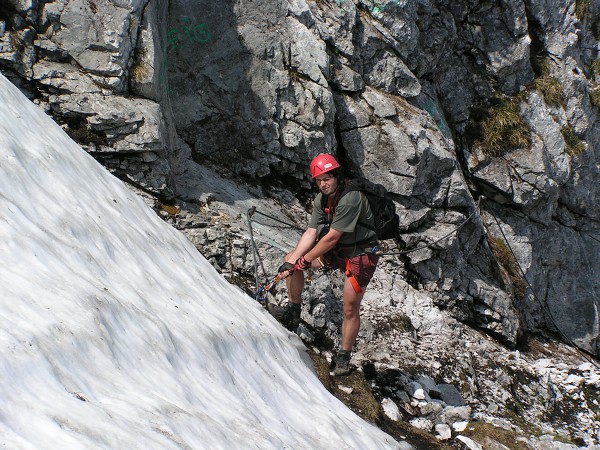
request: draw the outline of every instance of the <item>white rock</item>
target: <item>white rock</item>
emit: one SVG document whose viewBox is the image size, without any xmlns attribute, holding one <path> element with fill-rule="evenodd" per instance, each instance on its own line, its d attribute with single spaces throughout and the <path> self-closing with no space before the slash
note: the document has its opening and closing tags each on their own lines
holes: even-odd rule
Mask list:
<svg viewBox="0 0 600 450">
<path fill-rule="evenodd" d="M 449 406 L 444 409 L 441 418 L 443 422 L 450 424 L 459 421 L 469 421 L 471 412 L 471 407 L 467 406 L 457 407 Z"/>
<path fill-rule="evenodd" d="M 469 423 L 468 421 L 460 421 L 452 424 L 452 428 L 457 432 L 461 432 L 465 430 L 467 427 Z"/>
<path fill-rule="evenodd" d="M 499 408 L 500 407 L 496 404 L 489 404 L 486 409 L 490 414 L 494 414 L 498 412 Z"/>
<path fill-rule="evenodd" d="M 413 426 L 420 429 L 430 432 L 433 428 L 433 424 L 431 420 L 421 417 L 411 419 L 409 423 Z"/>
<path fill-rule="evenodd" d="M 350 387 L 345 386 L 341 385 L 338 385 L 338 389 L 339 389 L 347 394 L 351 394 L 353 391 L 354 390 Z"/>
<path fill-rule="evenodd" d="M 452 432 L 450 427 L 446 424 L 439 424 L 435 425 L 435 430 L 438 434 L 436 437 L 441 440 L 447 440 L 451 438 L 452 436 Z"/>
<path fill-rule="evenodd" d="M 388 398 L 384 398 L 382 401 L 382 407 L 385 414 L 390 419 L 395 421 L 399 421 L 402 417 L 399 409 L 395 402 Z"/>
<path fill-rule="evenodd" d="M 469 438 L 461 435 L 457 437 L 457 440 L 459 440 L 464 443 L 467 447 L 468 449 L 473 450 L 483 450 L 483 448 L 481 445 Z"/>
<path fill-rule="evenodd" d="M 419 407 L 421 414 L 426 416 L 439 413 L 443 411 L 443 407 L 440 403 L 434 402 L 429 402 L 424 405 Z"/>
<path fill-rule="evenodd" d="M 488 436 L 486 436 L 483 440 L 483 445 L 484 445 L 486 449 L 493 450 L 511 450 L 510 448 L 497 441 L 493 439 Z"/>
<path fill-rule="evenodd" d="M 425 392 L 423 388 L 418 382 L 412 381 L 406 385 L 405 389 L 409 395 L 413 397 L 414 398 L 421 400 L 425 399 Z"/>
<path fill-rule="evenodd" d="M 536 361 L 535 360 L 534 366 L 535 368 L 540 369 L 545 369 L 549 367 L 552 363 L 552 360 L 550 359 L 540 359 Z"/>
<path fill-rule="evenodd" d="M 521 387 L 528 395 L 534 395 L 534 393 L 530 387 L 524 384 L 522 384 Z"/>
<path fill-rule="evenodd" d="M 567 383 L 565 384 L 573 384 L 578 386 L 583 382 L 584 378 L 580 376 L 574 374 L 569 374 L 565 382 Z"/>
</svg>

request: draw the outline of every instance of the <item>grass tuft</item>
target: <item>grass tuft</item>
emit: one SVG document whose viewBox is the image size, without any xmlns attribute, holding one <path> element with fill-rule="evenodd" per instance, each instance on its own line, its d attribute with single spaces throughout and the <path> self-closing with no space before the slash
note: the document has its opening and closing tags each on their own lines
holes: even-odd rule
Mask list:
<svg viewBox="0 0 600 450">
<path fill-rule="evenodd" d="M 562 87 L 557 79 L 549 76 L 544 77 L 535 79 L 533 82 L 532 87 L 536 90 L 541 92 L 547 105 L 552 106 L 564 106 L 563 95 L 563 91 Z"/>
<path fill-rule="evenodd" d="M 500 105 L 490 108 L 486 117 L 481 125 L 481 139 L 476 143 L 481 149 L 483 153 L 489 156 L 498 156 L 511 149 L 518 148 L 529 148 L 531 144 L 530 133 L 531 131 L 529 125 L 519 116 L 517 108 L 517 99 L 502 101 Z"/>
<path fill-rule="evenodd" d="M 132 81 L 136 82 L 141 83 L 148 79 L 149 75 L 150 75 L 149 70 L 145 62 L 145 59 L 147 55 L 147 49 L 142 47 L 137 47 L 134 51 L 133 57 L 133 61 L 132 65 L 130 69 L 130 74 Z"/>
<path fill-rule="evenodd" d="M 169 217 L 174 217 L 178 215 L 181 211 L 181 210 L 182 209 L 175 205 L 171 205 L 163 203 L 164 202 L 157 201 L 156 206 L 156 207 L 159 211 L 163 211 L 169 215 Z"/>
<path fill-rule="evenodd" d="M 561 132 L 565 141 L 566 149 L 565 148 L 566 153 L 572 156 L 578 155 L 584 151 L 585 147 L 582 141 L 576 133 L 573 127 L 569 123 L 561 129 Z"/>
<path fill-rule="evenodd" d="M 540 78 L 549 76 L 550 70 L 550 64 L 547 52 L 545 51 L 540 51 L 532 55 L 531 60 L 531 64 L 536 78 Z"/>
<path fill-rule="evenodd" d="M 104 146 L 108 145 L 107 140 L 105 135 L 98 131 L 92 130 L 84 123 L 76 125 L 71 125 L 65 130 L 70 137 L 76 142 L 81 145 L 85 145 L 87 146 L 92 145 L 99 146 L 103 145 Z"/>
<path fill-rule="evenodd" d="M 497 427 L 492 424 L 484 422 L 472 422 L 465 431 L 464 434 L 479 443 L 487 443 L 488 439 L 489 438 L 494 440 L 513 450 L 531 450 L 532 447 L 522 441 L 516 440 L 519 436 L 516 432 Z M 488 445 L 483 448 L 492 448 Z"/>
<path fill-rule="evenodd" d="M 591 69 L 593 73 L 594 76 L 596 76 L 600 77 L 600 59 L 596 59 L 591 65 Z"/>
<path fill-rule="evenodd" d="M 499 264 L 507 271 L 511 279 L 513 286 L 513 291 L 515 296 L 518 300 L 522 300 L 524 298 L 527 286 L 525 280 L 521 277 L 517 262 L 508 246 L 502 238 L 494 237 L 489 240 L 491 250 Z"/>
<path fill-rule="evenodd" d="M 600 87 L 593 89 L 590 90 L 589 93 L 590 100 L 592 105 L 597 108 L 600 109 Z"/>
<path fill-rule="evenodd" d="M 576 0 L 575 3 L 575 14 L 578 20 L 582 21 L 587 13 L 589 5 L 589 0 Z"/>
<path fill-rule="evenodd" d="M 591 30 L 592 34 L 596 41 L 600 41 L 600 18 L 599 18 L 595 20 L 591 26 Z"/>
</svg>

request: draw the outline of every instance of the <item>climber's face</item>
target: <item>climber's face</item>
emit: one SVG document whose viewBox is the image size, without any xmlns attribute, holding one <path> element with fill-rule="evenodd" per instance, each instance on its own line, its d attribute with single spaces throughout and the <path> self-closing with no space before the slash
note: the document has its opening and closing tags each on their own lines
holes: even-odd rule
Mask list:
<svg viewBox="0 0 600 450">
<path fill-rule="evenodd" d="M 316 177 L 315 180 L 321 192 L 325 195 L 330 195 L 335 192 L 338 186 L 338 180 L 332 175 L 328 173 L 324 173 Z"/>
</svg>

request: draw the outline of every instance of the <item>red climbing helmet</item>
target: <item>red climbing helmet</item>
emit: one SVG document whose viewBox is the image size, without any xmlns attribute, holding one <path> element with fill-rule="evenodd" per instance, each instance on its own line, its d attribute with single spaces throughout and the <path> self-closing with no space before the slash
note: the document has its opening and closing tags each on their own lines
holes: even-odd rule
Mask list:
<svg viewBox="0 0 600 450">
<path fill-rule="evenodd" d="M 315 178 L 320 175 L 324 173 L 329 172 L 335 169 L 340 168 L 340 166 L 336 159 L 332 155 L 326 154 L 319 154 L 311 161 L 310 166 L 310 170 L 312 178 Z"/>
</svg>

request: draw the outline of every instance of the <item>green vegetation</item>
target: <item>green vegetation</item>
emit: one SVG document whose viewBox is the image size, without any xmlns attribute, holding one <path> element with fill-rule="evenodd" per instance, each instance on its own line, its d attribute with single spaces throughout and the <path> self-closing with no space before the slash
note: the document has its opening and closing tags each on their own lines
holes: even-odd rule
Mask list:
<svg viewBox="0 0 600 450">
<path fill-rule="evenodd" d="M 381 394 L 372 388 L 363 371 L 355 371 L 346 377 L 332 378 L 329 373 L 329 364 L 322 353 L 318 354 L 312 351 L 307 352 L 312 360 L 317 376 L 327 390 L 329 391 L 349 408 L 366 421 L 374 424 L 397 440 L 406 441 L 412 445 L 417 450 L 453 450 L 449 445 L 440 442 L 429 433 L 414 427 L 402 420 L 394 421 L 388 418 L 383 412 L 381 405 Z"/>
<path fill-rule="evenodd" d="M 575 14 L 576 16 L 580 21 L 583 20 L 588 10 L 589 4 L 589 0 L 576 0 L 575 3 Z"/>
<path fill-rule="evenodd" d="M 343 385 L 352 389 L 347 392 L 341 389 L 336 385 L 333 386 L 333 394 L 358 415 L 368 422 L 375 424 L 381 415 L 381 407 L 379 403 L 374 397 L 370 385 L 365 379 L 362 373 L 356 371 L 343 378 Z"/>
<path fill-rule="evenodd" d="M 591 31 L 594 38 L 598 41 L 600 41 L 600 18 L 598 19 L 596 19 L 591 26 Z"/>
<path fill-rule="evenodd" d="M 591 65 L 591 70 L 594 76 L 599 76 L 600 78 L 600 59 L 596 59 Z"/>
<path fill-rule="evenodd" d="M 100 132 L 91 130 L 87 125 L 82 123 L 82 124 L 71 125 L 65 130 L 70 137 L 76 142 L 82 145 L 88 145 L 92 144 L 97 145 L 108 145 L 106 137 Z"/>
<path fill-rule="evenodd" d="M 536 78 L 545 77 L 549 76 L 550 70 L 550 64 L 547 53 L 546 51 L 540 51 L 531 55 L 531 64 Z"/>
<path fill-rule="evenodd" d="M 558 80 L 550 75 L 550 60 L 546 51 L 544 49 L 531 56 L 531 63 L 535 76 L 534 80 L 529 87 L 540 92 L 541 92 L 547 105 L 552 106 L 564 106 L 563 95 L 563 89 Z"/>
<path fill-rule="evenodd" d="M 513 291 L 515 296 L 518 300 L 522 300 L 524 298 L 527 285 L 525 281 L 521 276 L 517 262 L 508 246 L 502 238 L 492 237 L 494 238 L 489 239 L 490 248 L 499 264 L 507 271 L 511 279 L 513 286 Z"/>
<path fill-rule="evenodd" d="M 600 87 L 593 89 L 590 90 L 589 93 L 590 100 L 593 106 L 599 109 L 600 109 Z"/>
<path fill-rule="evenodd" d="M 481 422 L 472 422 L 463 434 L 471 438 L 479 443 L 483 443 L 485 449 L 491 447 L 485 445 L 487 438 L 490 438 L 513 450 L 531 450 L 531 447 L 525 443 L 516 439 L 520 437 L 516 432 L 497 427 L 489 423 Z"/>
<path fill-rule="evenodd" d="M 575 132 L 574 128 L 570 124 L 566 124 L 561 130 L 566 146 L 565 150 L 568 155 L 574 156 L 581 153 L 585 150 L 585 146 L 579 137 Z"/>
<path fill-rule="evenodd" d="M 386 316 L 375 322 L 375 325 L 378 333 L 384 333 L 392 331 L 397 331 L 403 333 L 411 332 L 415 330 L 415 329 L 410 319 L 407 315 L 403 314 L 399 314 L 392 316 Z"/>
<path fill-rule="evenodd" d="M 160 201 L 156 201 L 155 207 L 157 210 L 166 212 L 169 216 L 170 217 L 174 217 L 178 215 L 181 211 L 181 210 L 182 209 L 175 205 L 171 205 L 164 203 Z"/>
<path fill-rule="evenodd" d="M 134 51 L 133 57 L 133 61 L 132 65 L 130 69 L 130 76 L 132 81 L 140 83 L 147 79 L 149 75 L 149 70 L 147 66 L 144 61 L 147 55 L 147 49 L 143 47 L 137 47 Z"/>
<path fill-rule="evenodd" d="M 505 99 L 500 104 L 489 109 L 486 117 L 481 124 L 481 139 L 476 143 L 481 149 L 483 153 L 489 156 L 498 156 L 511 149 L 518 148 L 529 148 L 531 143 L 530 136 L 531 131 L 529 126 L 520 116 L 517 109 L 519 98 L 513 99 Z"/>
<path fill-rule="evenodd" d="M 553 77 L 546 76 L 539 78 L 535 79 L 532 84 L 533 89 L 541 92 L 547 105 L 552 106 L 564 106 L 563 97 L 563 91 L 559 81 Z"/>
</svg>

